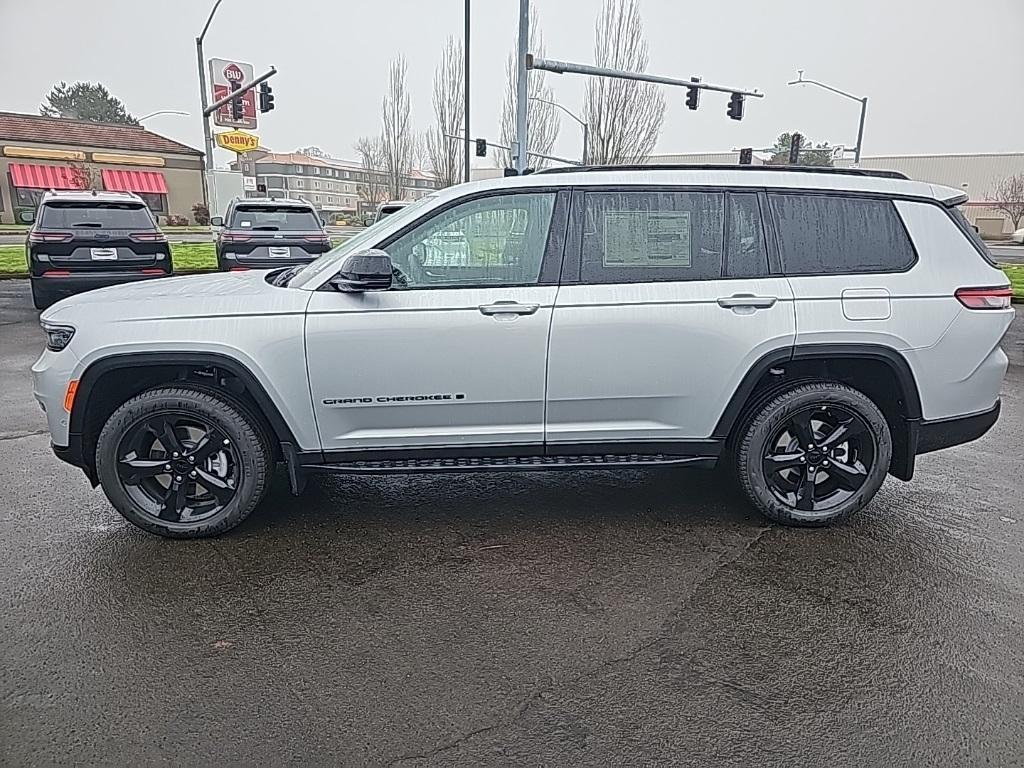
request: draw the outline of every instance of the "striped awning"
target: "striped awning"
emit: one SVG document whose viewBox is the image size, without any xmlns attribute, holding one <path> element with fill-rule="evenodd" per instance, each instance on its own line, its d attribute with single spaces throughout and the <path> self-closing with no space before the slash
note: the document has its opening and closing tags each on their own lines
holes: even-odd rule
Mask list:
<svg viewBox="0 0 1024 768">
<path fill-rule="evenodd" d="M 159 194 L 167 194 L 168 190 L 163 174 L 159 172 L 134 170 L 125 170 L 103 169 L 101 173 L 104 189 L 108 191 L 116 191 Z"/>
<path fill-rule="evenodd" d="M 11 163 L 9 167 L 12 185 L 19 188 L 40 189 L 70 190 L 82 188 L 81 179 L 75 175 L 72 169 L 67 166 L 55 166 L 15 163 Z"/>
</svg>

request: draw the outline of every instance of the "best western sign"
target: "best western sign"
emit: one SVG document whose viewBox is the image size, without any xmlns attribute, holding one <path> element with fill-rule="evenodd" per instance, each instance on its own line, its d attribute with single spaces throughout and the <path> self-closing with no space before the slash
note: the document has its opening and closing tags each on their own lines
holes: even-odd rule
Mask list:
<svg viewBox="0 0 1024 768">
<path fill-rule="evenodd" d="M 240 154 L 245 152 L 252 151 L 259 148 L 259 140 L 257 136 L 246 132 L 234 130 L 222 133 L 216 135 L 217 145 L 223 148 Z"/>
</svg>

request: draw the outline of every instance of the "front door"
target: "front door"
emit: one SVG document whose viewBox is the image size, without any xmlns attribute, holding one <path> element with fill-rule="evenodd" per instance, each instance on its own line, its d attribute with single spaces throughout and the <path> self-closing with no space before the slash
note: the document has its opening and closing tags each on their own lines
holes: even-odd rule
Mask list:
<svg viewBox="0 0 1024 768">
<path fill-rule="evenodd" d="M 589 191 L 573 199 L 574 209 L 582 201 L 566 253 L 565 281 L 556 300 L 550 342 L 546 441 L 549 453 L 571 452 L 572 447 L 594 450 L 702 453 L 735 389 L 754 362 L 770 351 L 791 349 L 796 332 L 792 291 L 784 277 L 771 275 L 758 195 L 755 191 L 626 188 L 619 190 Z"/>
<path fill-rule="evenodd" d="M 328 453 L 439 448 L 448 453 L 542 452 L 547 337 L 556 294 L 564 228 L 567 205 L 567 192 L 525 191 L 464 198 L 430 212 L 378 246 L 389 253 L 395 267 L 392 290 L 366 293 L 316 292 L 309 304 L 306 331 L 308 374 L 323 450 Z"/>
</svg>

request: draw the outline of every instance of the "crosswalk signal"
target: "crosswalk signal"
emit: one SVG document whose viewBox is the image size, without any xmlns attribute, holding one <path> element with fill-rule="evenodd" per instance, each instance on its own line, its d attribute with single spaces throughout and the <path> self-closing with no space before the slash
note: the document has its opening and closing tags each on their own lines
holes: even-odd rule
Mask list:
<svg viewBox="0 0 1024 768">
<path fill-rule="evenodd" d="M 803 137 L 798 133 L 794 133 L 791 137 L 791 142 L 788 161 L 790 165 L 795 165 L 799 164 L 799 156 L 801 149 Z"/>
<path fill-rule="evenodd" d="M 268 82 L 264 81 L 259 84 L 259 92 L 258 96 L 259 102 L 259 112 L 266 113 L 275 109 L 274 101 L 274 97 L 271 86 Z"/>
<path fill-rule="evenodd" d="M 730 119 L 737 120 L 741 120 L 743 116 L 745 96 L 739 93 L 732 93 L 730 99 L 727 114 Z"/>
<path fill-rule="evenodd" d="M 739 156 L 739 165 L 752 165 L 752 155 L 753 149 L 748 147 L 749 148 L 741 148 Z"/>
<path fill-rule="evenodd" d="M 695 87 L 688 87 L 687 89 L 686 106 L 691 110 L 697 110 L 699 102 L 700 89 Z M 698 77 L 691 77 L 690 82 L 698 83 L 702 80 Z"/>
<path fill-rule="evenodd" d="M 480 138 L 475 139 L 475 155 L 478 157 L 486 157 L 487 153 L 487 143 L 486 139 Z"/>
<path fill-rule="evenodd" d="M 239 94 L 230 101 L 231 108 L 231 116 L 233 121 L 241 121 L 244 116 L 243 100 L 241 94 Z M 232 92 L 238 92 L 240 88 L 240 83 L 233 81 L 230 83 Z"/>
</svg>

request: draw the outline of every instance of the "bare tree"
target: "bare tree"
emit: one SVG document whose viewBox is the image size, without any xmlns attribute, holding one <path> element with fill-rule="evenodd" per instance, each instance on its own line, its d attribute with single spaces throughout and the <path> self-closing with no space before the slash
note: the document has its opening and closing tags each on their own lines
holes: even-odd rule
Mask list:
<svg viewBox="0 0 1024 768">
<path fill-rule="evenodd" d="M 364 136 L 359 138 L 354 146 L 355 151 L 359 155 L 363 171 L 364 179 L 357 187 L 360 198 L 372 207 L 376 206 L 387 199 L 387 186 L 385 176 L 382 170 L 383 162 L 382 140 L 378 137 Z"/>
<path fill-rule="evenodd" d="M 542 70 L 528 70 L 527 151 L 543 154 L 550 154 L 559 132 L 559 119 L 556 108 L 544 101 L 553 101 L 554 96 L 551 88 L 545 85 L 546 72 Z M 516 139 L 517 50 L 515 43 L 506 61 L 506 87 L 500 125 L 500 143 L 510 147 Z M 543 58 L 545 53 L 543 38 L 534 6 L 530 7 L 528 51 L 538 58 Z M 508 150 L 495 149 L 495 159 L 499 167 L 507 167 L 512 165 L 511 154 Z M 532 155 L 528 157 L 529 167 L 544 168 L 549 161 Z"/>
<path fill-rule="evenodd" d="M 312 145 L 311 146 L 303 147 L 296 150 L 297 153 L 310 157 L 325 159 L 330 158 L 329 154 L 319 147 L 320 146 Z"/>
<path fill-rule="evenodd" d="M 463 92 L 463 50 L 461 41 L 449 36 L 444 49 L 441 61 L 436 70 L 433 83 L 433 101 L 436 123 L 426 134 L 426 150 L 429 166 L 437 178 L 440 188 L 458 184 L 463 178 L 463 147 L 461 142 L 447 137 L 459 135 L 463 128 L 464 113 Z"/>
<path fill-rule="evenodd" d="M 589 161 L 596 164 L 633 163 L 641 161 L 650 155 L 656 143 L 664 118 L 665 98 L 656 84 L 609 78 L 588 78 L 584 103 L 584 119 L 589 123 Z M 645 71 L 648 64 L 648 45 L 643 30 L 637 0 L 604 0 L 603 8 L 595 24 L 595 59 L 598 66 L 637 72 Z"/>
<path fill-rule="evenodd" d="M 1015 230 L 1024 226 L 1024 174 L 1017 174 L 1012 176 L 1008 176 L 997 182 L 989 196 L 995 201 L 990 207 L 1005 213 L 1010 219 Z"/>
<path fill-rule="evenodd" d="M 101 189 L 101 175 L 99 169 L 95 166 L 87 163 L 79 162 L 70 163 L 68 176 L 77 189 L 86 190 L 97 190 Z"/>
<path fill-rule="evenodd" d="M 409 175 L 413 158 L 414 138 L 410 123 L 410 99 L 406 84 L 407 62 L 401 55 L 390 64 L 388 79 L 388 89 L 384 97 L 382 111 L 383 122 L 381 139 L 383 165 L 382 169 L 385 173 L 388 191 L 392 199 L 397 200 L 402 198 L 405 178 Z"/>
</svg>

